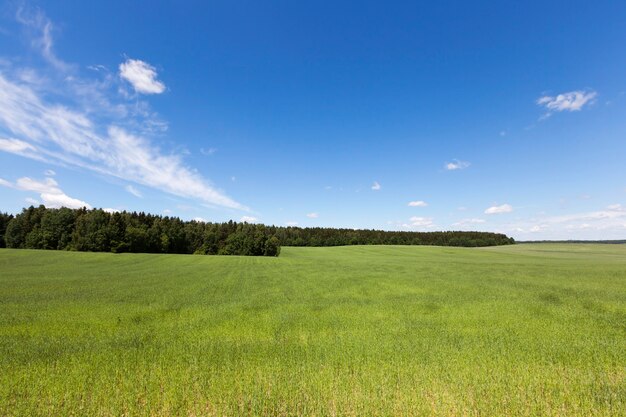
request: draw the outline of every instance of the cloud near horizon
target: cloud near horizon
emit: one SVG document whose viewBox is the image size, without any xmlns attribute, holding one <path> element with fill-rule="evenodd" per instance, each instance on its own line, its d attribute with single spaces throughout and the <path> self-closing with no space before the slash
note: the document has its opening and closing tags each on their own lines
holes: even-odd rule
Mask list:
<svg viewBox="0 0 626 417">
<path fill-rule="evenodd" d="M 243 216 L 240 218 L 240 222 L 251 223 L 256 223 L 259 221 L 258 218 L 251 216 Z"/>
<path fill-rule="evenodd" d="M 542 233 L 544 239 L 595 239 L 599 240 L 614 239 L 622 239 L 626 233 L 626 207 L 620 204 L 611 204 L 602 210 L 557 216 L 543 216 L 506 224 L 503 231 L 509 234 L 515 234 L 534 240 L 537 233 Z"/>
<path fill-rule="evenodd" d="M 89 203 L 69 196 L 59 188 L 58 184 L 53 178 L 47 177 L 42 181 L 34 180 L 28 177 L 21 177 L 14 184 L 9 181 L 0 178 L 0 185 L 11 188 L 23 191 L 28 191 L 38 193 L 44 206 L 51 208 L 57 208 L 64 207 L 76 209 L 84 207 L 91 209 L 92 207 Z M 27 202 L 33 203 L 35 200 L 27 198 Z"/>
<path fill-rule="evenodd" d="M 483 219 L 477 218 L 465 218 L 467 219 L 462 219 L 452 224 L 454 226 L 464 226 L 480 224 L 486 223 L 487 222 Z"/>
<path fill-rule="evenodd" d="M 435 227 L 435 225 L 432 218 L 421 217 L 415 216 L 411 216 L 408 223 L 402 223 L 401 226 L 408 229 L 418 230 L 431 229 Z"/>
</svg>

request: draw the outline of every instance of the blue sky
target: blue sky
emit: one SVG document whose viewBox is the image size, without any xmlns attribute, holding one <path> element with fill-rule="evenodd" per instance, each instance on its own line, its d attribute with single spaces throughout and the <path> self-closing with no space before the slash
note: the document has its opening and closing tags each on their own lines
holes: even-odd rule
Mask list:
<svg viewBox="0 0 626 417">
<path fill-rule="evenodd" d="M 16 213 L 29 204 L 101 207 L 112 210 L 135 210 L 211 221 L 244 220 L 283 225 L 350 227 L 398 230 L 480 230 L 504 232 L 518 239 L 626 239 L 626 3 L 617 1 L 477 2 L 223 2 L 24 2 L 0 2 L 0 210 Z"/>
</svg>

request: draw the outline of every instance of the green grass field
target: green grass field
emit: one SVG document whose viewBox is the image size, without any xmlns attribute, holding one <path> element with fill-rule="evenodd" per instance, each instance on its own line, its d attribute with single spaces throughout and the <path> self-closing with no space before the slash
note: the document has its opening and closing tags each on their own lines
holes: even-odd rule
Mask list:
<svg viewBox="0 0 626 417">
<path fill-rule="evenodd" d="M 88 253 L 18 250 L 0 250 L 0 416 L 197 415 L 320 415 L 529 416 L 626 416 L 626 245 L 531 244 L 492 248 L 390 247 L 283 248 L 280 258 Z"/>
</svg>

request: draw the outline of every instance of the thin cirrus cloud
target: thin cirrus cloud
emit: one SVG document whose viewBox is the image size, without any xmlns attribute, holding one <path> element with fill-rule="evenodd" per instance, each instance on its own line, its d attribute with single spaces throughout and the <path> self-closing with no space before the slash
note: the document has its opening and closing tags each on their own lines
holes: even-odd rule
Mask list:
<svg viewBox="0 0 626 417">
<path fill-rule="evenodd" d="M 462 170 L 467 168 L 471 165 L 470 162 L 457 160 L 456 159 L 454 160 L 446 163 L 444 166 L 445 169 L 451 171 L 458 170 Z"/>
<path fill-rule="evenodd" d="M 418 201 L 410 201 L 408 204 L 409 207 L 425 207 L 429 205 L 425 202 L 420 200 Z"/>
<path fill-rule="evenodd" d="M 17 139 L 12 138 L 6 139 L 0 139 L 0 150 L 7 152 L 16 154 L 25 155 L 30 152 L 36 152 L 36 148 L 28 143 Z"/>
<path fill-rule="evenodd" d="M 467 219 L 462 219 L 457 222 L 453 223 L 453 226 L 467 226 L 471 225 L 482 224 L 486 222 L 484 219 L 476 218 L 465 218 Z"/>
<path fill-rule="evenodd" d="M 156 69 L 149 64 L 141 60 L 133 59 L 127 59 L 124 63 L 120 64 L 119 69 L 120 77 L 130 83 L 136 92 L 142 94 L 162 94 L 165 90 L 165 84 L 157 79 L 158 75 Z"/>
<path fill-rule="evenodd" d="M 381 186 L 376 180 L 371 187 L 372 190 L 377 191 L 381 190 L 382 187 Z"/>
<path fill-rule="evenodd" d="M 59 89 L 46 77 L 20 77 L 20 68 L 13 68 L 0 74 L 0 128 L 11 135 L 0 139 L 0 150 L 25 157 L 59 165 L 78 167 L 151 187 L 170 194 L 199 201 L 208 205 L 245 211 L 249 209 L 226 195 L 198 172 L 184 163 L 182 154 L 164 153 L 146 135 L 146 129 L 138 126 L 155 126 L 159 129 L 161 122 L 154 117 L 147 103 L 135 100 L 131 104 L 117 94 L 114 76 L 103 80 L 82 79 L 74 71 L 69 75 L 63 72 L 64 66 L 53 66 L 51 75 L 63 78 L 65 89 Z M 156 70 L 135 60 L 127 60 L 121 74 L 140 92 L 155 94 L 162 89 L 156 77 Z M 38 25 L 40 42 L 46 43 L 45 52 L 54 58 L 53 43 L 49 28 L 50 22 L 40 15 L 31 25 Z"/>
<path fill-rule="evenodd" d="M 51 21 L 45 15 L 41 10 L 24 7 L 19 7 L 16 14 L 16 20 L 25 27 L 39 34 L 33 38 L 31 43 L 41 54 L 44 59 L 51 65 L 61 71 L 67 71 L 73 68 L 72 66 L 58 58 L 54 52 L 53 43 L 53 37 L 52 33 L 55 28 Z"/>
<path fill-rule="evenodd" d="M 57 182 L 53 178 L 47 177 L 42 181 L 35 180 L 28 177 L 23 177 L 18 179 L 14 184 L 4 179 L 0 179 L 0 185 L 23 191 L 35 192 L 39 194 L 41 201 L 46 207 L 53 208 L 65 207 L 72 208 L 80 208 L 85 207 L 91 209 L 91 205 L 86 202 L 79 199 L 70 197 L 59 187 Z"/>
<path fill-rule="evenodd" d="M 513 207 L 511 205 L 507 204 L 503 204 L 501 205 L 493 206 L 488 208 L 483 212 L 486 214 L 498 214 L 509 213 L 513 211 Z"/>
<path fill-rule="evenodd" d="M 130 184 L 125 187 L 125 190 L 136 197 L 141 198 L 143 198 L 143 196 L 141 192 L 136 188 Z"/>
<path fill-rule="evenodd" d="M 597 92 L 593 91 L 573 91 L 551 96 L 543 96 L 537 99 L 536 102 L 539 106 L 545 107 L 548 111 L 541 118 L 548 118 L 552 113 L 557 112 L 569 111 L 570 112 L 582 110 L 585 106 L 592 104 L 597 96 Z"/>
<path fill-rule="evenodd" d="M 217 152 L 217 148 L 213 148 L 211 147 L 209 148 L 201 148 L 200 150 L 201 154 L 205 155 L 206 156 L 210 156 L 216 153 Z"/>
<path fill-rule="evenodd" d="M 315 212 L 311 212 L 313 213 L 309 213 L 306 215 L 308 218 L 315 219 L 319 218 L 319 214 Z"/>
</svg>

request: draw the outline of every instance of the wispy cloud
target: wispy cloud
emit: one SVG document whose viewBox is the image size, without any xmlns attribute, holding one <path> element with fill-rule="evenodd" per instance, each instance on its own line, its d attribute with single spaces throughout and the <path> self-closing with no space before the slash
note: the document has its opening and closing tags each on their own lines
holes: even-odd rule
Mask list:
<svg viewBox="0 0 626 417">
<path fill-rule="evenodd" d="M 217 152 L 217 148 L 213 148 L 211 147 L 209 148 L 201 148 L 200 151 L 203 155 L 210 156 L 216 153 Z"/>
<path fill-rule="evenodd" d="M 460 170 L 468 168 L 471 164 L 469 163 L 470 162 L 457 160 L 456 159 L 451 162 L 447 162 L 443 167 L 447 170 Z"/>
<path fill-rule="evenodd" d="M 165 85 L 157 79 L 158 75 L 155 68 L 146 62 L 134 59 L 129 59 L 119 65 L 119 73 L 121 78 L 129 82 L 137 93 L 144 94 L 162 94 L 165 90 Z"/>
<path fill-rule="evenodd" d="M 623 239 L 626 235 L 626 208 L 620 204 L 613 204 L 601 210 L 557 216 L 543 216 L 515 222 L 504 225 L 504 231 L 531 239 Z"/>
<path fill-rule="evenodd" d="M 32 34 L 31 41 L 31 45 L 39 51 L 44 59 L 57 69 L 64 71 L 70 70 L 72 66 L 58 58 L 54 51 L 53 33 L 54 27 L 52 23 L 41 10 L 36 8 L 21 7 L 17 9 L 16 20 L 27 28 L 31 30 Z"/>
<path fill-rule="evenodd" d="M 115 77 L 106 74 L 104 80 L 94 80 L 82 78 L 75 73 L 67 74 L 63 65 L 53 65 L 55 81 L 46 81 L 45 77 L 19 78 L 19 68 L 14 68 L 0 73 L 0 128 L 12 137 L 0 138 L 0 150 L 22 156 L 60 165 L 73 166 L 116 177 L 178 196 L 198 200 L 208 205 L 243 210 L 249 209 L 224 194 L 196 170 L 185 165 L 182 154 L 164 152 L 149 138 L 153 132 L 163 133 L 163 124 L 150 109 L 147 103 L 135 100 L 131 103 L 116 96 Z M 138 91 L 157 93 L 160 88 L 156 75 L 151 73 L 151 68 L 129 59 L 124 68 L 128 79 L 136 83 Z M 45 35 L 43 54 L 52 60 L 52 36 L 49 28 Z M 50 24 L 41 13 L 33 22 L 23 17 L 23 22 L 44 27 Z M 104 71 L 90 72 L 96 76 Z"/>
<path fill-rule="evenodd" d="M 375 181 L 371 187 L 372 190 L 377 191 L 381 189 L 381 185 L 377 182 Z"/>
<path fill-rule="evenodd" d="M 465 218 L 467 219 L 462 219 L 457 222 L 453 223 L 453 226 L 465 226 L 478 224 L 482 224 L 486 222 L 484 219 L 476 218 Z"/>
<path fill-rule="evenodd" d="M 573 91 L 565 93 L 559 94 L 555 96 L 543 96 L 537 99 L 536 103 L 540 106 L 547 108 L 547 113 L 541 118 L 547 118 L 554 112 L 571 111 L 580 111 L 585 106 L 593 103 L 595 98 L 597 97 L 597 92 L 593 91 Z"/>
<path fill-rule="evenodd" d="M 37 150 L 34 146 L 24 141 L 16 139 L 0 139 L 0 150 L 6 152 L 24 155 L 31 153 L 36 154 Z"/>
<path fill-rule="evenodd" d="M 408 203 L 408 206 L 413 207 L 425 207 L 429 205 L 425 202 L 420 200 L 418 201 L 412 201 Z"/>
<path fill-rule="evenodd" d="M 126 191 L 135 196 L 139 198 L 143 198 L 143 196 L 141 192 L 136 188 L 130 184 L 125 187 L 125 189 Z"/>
<path fill-rule="evenodd" d="M 46 207 L 55 208 L 63 207 L 74 208 L 83 208 L 81 207 L 91 208 L 91 205 L 86 202 L 69 196 L 59 188 L 58 183 L 53 179 L 48 177 L 41 181 L 34 180 L 28 177 L 18 178 L 15 184 L 6 180 L 0 179 L 0 185 L 12 188 L 19 190 L 39 193 L 41 201 Z"/>
<path fill-rule="evenodd" d="M 498 214 L 509 213 L 513 211 L 513 207 L 511 205 L 507 204 L 503 204 L 501 205 L 493 206 L 488 208 L 483 212 L 486 214 Z"/>
<path fill-rule="evenodd" d="M 306 215 L 308 218 L 315 219 L 319 218 L 319 214 L 315 212 L 311 212 L 313 213 L 309 213 Z"/>
</svg>

